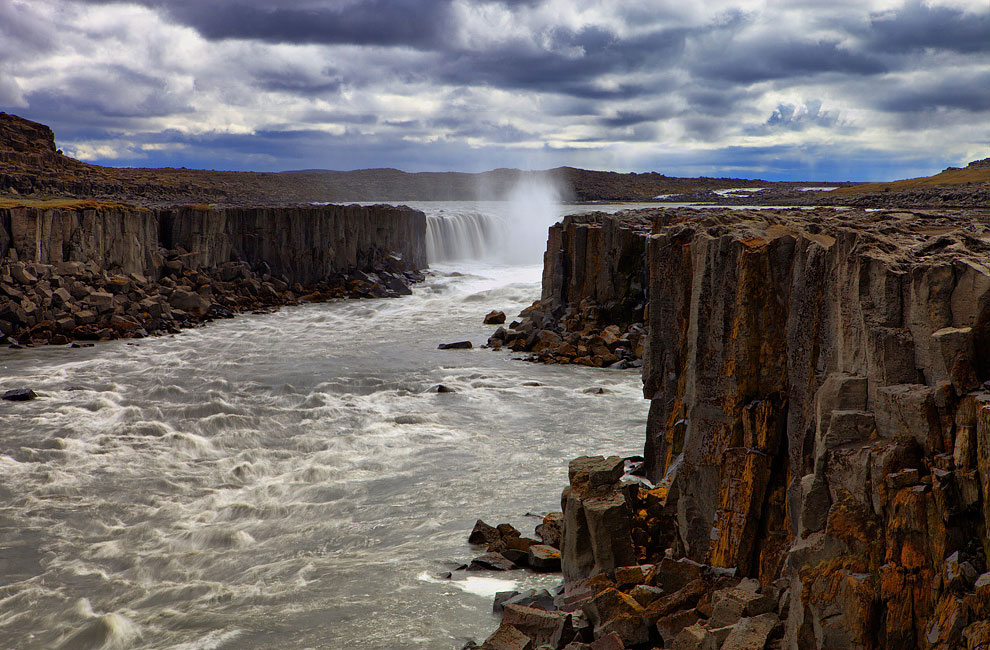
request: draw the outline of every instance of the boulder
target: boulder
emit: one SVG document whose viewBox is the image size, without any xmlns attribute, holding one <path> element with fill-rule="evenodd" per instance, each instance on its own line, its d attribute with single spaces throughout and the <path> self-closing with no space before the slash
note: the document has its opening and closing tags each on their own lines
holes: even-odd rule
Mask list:
<svg viewBox="0 0 990 650">
<path fill-rule="evenodd" d="M 515 591 L 497 592 L 493 602 L 493 613 L 498 613 L 502 612 L 506 604 L 513 604 L 536 608 L 548 611 L 556 609 L 554 602 L 554 597 L 550 592 L 545 589 L 528 589 L 521 592 Z"/>
<path fill-rule="evenodd" d="M 465 349 L 470 349 L 473 347 L 471 341 L 457 341 L 459 342 L 443 343 L 439 344 L 437 349 L 442 350 Z"/>
<path fill-rule="evenodd" d="M 716 591 L 712 596 L 712 615 L 709 622 L 710 627 L 715 628 L 735 625 L 742 617 L 752 617 L 769 612 L 774 609 L 775 603 L 769 595 L 763 595 L 736 588 L 729 588 Z"/>
<path fill-rule="evenodd" d="M 551 612 L 536 608 L 509 603 L 504 606 L 502 623 L 511 625 L 529 637 L 536 646 L 548 645 L 555 637 L 560 645 L 554 645 L 555 649 L 561 647 L 573 639 L 571 619 L 571 614 L 562 612 Z"/>
<path fill-rule="evenodd" d="M 472 559 L 467 569 L 472 571 L 479 570 L 486 570 L 503 571 L 517 569 L 517 565 L 507 558 L 499 553 L 493 552 L 489 552 Z"/>
<path fill-rule="evenodd" d="M 528 636 L 511 625 L 503 623 L 493 634 L 486 639 L 484 643 L 480 646 L 480 650 L 533 650 L 536 646 Z"/>
<path fill-rule="evenodd" d="M 781 623 L 775 613 L 766 613 L 755 617 L 741 619 L 731 630 L 721 646 L 721 650 L 764 650 L 771 635 Z"/>
<path fill-rule="evenodd" d="M 529 547 L 528 554 L 528 565 L 533 569 L 539 571 L 553 572 L 560 571 L 561 567 L 561 553 L 555 548 L 549 545 L 533 544 Z"/>
<path fill-rule="evenodd" d="M 657 631 L 663 640 L 665 645 L 673 645 L 677 637 L 683 629 L 698 622 L 701 617 L 696 609 L 686 609 L 670 614 L 659 619 L 656 624 Z"/>
<path fill-rule="evenodd" d="M 542 523 L 536 526 L 535 532 L 542 540 L 544 544 L 559 549 L 561 541 L 563 517 L 563 512 L 551 512 L 545 516 Z"/>
<path fill-rule="evenodd" d="M 97 291 L 92 291 L 85 300 L 85 303 L 95 311 L 99 313 L 104 313 L 113 309 L 113 294 L 107 292 Z"/>
<path fill-rule="evenodd" d="M 176 309 L 198 316 L 204 316 L 208 311 L 211 303 L 198 293 L 181 289 L 175 289 L 169 298 L 169 304 Z"/>
<path fill-rule="evenodd" d="M 497 541 L 501 538 L 501 534 L 498 529 L 485 523 L 484 521 L 478 519 L 475 524 L 469 536 L 468 542 L 472 544 L 485 545 L 491 544 Z"/>
<path fill-rule="evenodd" d="M 484 324 L 489 324 L 500 325 L 504 324 L 506 320 L 506 316 L 504 312 L 498 311 L 493 310 L 487 314 L 484 318 Z"/>
<path fill-rule="evenodd" d="M 636 616 L 642 616 L 644 608 L 632 597 L 613 588 L 607 588 L 596 595 L 582 608 L 591 623 L 597 627 L 611 620 L 621 617 Z"/>
<path fill-rule="evenodd" d="M 32 389 L 24 388 L 17 389 L 11 389 L 4 392 L 1 399 L 8 401 L 28 401 L 36 399 L 38 396 Z"/>
</svg>

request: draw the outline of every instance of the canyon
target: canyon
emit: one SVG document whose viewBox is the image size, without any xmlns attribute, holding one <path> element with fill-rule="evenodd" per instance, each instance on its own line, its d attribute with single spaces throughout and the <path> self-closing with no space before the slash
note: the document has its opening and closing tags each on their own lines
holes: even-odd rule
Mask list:
<svg viewBox="0 0 990 650">
<path fill-rule="evenodd" d="M 643 395 L 650 403 L 640 470 L 617 456 L 585 456 L 571 461 L 561 501 L 559 547 L 564 583 L 554 598 L 538 607 L 508 603 L 499 629 L 480 646 L 489 650 L 550 648 L 807 649 L 990 648 L 990 212 L 984 209 L 661 209 L 567 216 L 549 229 L 540 298 L 488 340 L 489 347 L 529 354 L 532 361 L 615 369 L 642 368 Z M 409 207 L 288 204 L 263 188 L 281 180 L 229 172 L 108 170 L 62 157 L 48 127 L 1 115 L 4 200 L 0 204 L 0 336 L 14 347 L 150 336 L 247 311 L 344 298 L 407 296 L 428 264 L 427 215 Z M 918 189 L 917 203 L 985 204 L 985 182 L 971 187 Z M 882 188 L 872 188 L 877 205 L 897 204 Z M 292 192 L 317 181 L 301 172 Z M 733 185 L 723 178 L 696 191 Z M 616 196 L 634 191 L 616 180 Z M 402 413 L 393 424 L 419 424 Z M 399 397 L 426 394 L 401 387 Z"/>
</svg>

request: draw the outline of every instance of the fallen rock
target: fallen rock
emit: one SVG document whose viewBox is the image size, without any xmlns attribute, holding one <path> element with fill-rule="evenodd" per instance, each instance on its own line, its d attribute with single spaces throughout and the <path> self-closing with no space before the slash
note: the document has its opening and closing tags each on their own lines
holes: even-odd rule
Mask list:
<svg viewBox="0 0 990 650">
<path fill-rule="evenodd" d="M 511 625 L 529 637 L 536 646 L 540 646 L 550 644 L 552 638 L 565 641 L 556 647 L 560 647 L 573 639 L 573 631 L 571 621 L 571 614 L 562 612 L 551 612 L 531 607 L 511 603 L 504 606 L 502 623 Z"/>
<path fill-rule="evenodd" d="M 588 646 L 591 650 L 624 650 L 626 647 L 621 637 L 616 633 L 609 633 L 599 637 Z"/>
<path fill-rule="evenodd" d="M 739 620 L 745 617 L 751 617 L 770 612 L 774 607 L 773 599 L 766 595 L 756 594 L 739 588 L 730 588 L 717 591 L 712 595 L 712 615 L 708 625 L 713 628 L 723 627 L 736 624 Z"/>
<path fill-rule="evenodd" d="M 528 554 L 528 565 L 533 569 L 537 571 L 550 572 L 556 572 L 561 570 L 561 555 L 558 549 L 548 545 L 538 544 L 533 544 L 529 547 Z"/>
<path fill-rule="evenodd" d="M 535 646 L 532 640 L 526 635 L 513 626 L 508 624 L 503 624 L 480 646 L 480 650 L 533 650 Z"/>
<path fill-rule="evenodd" d="M 764 650 L 771 635 L 780 622 L 776 614 L 772 613 L 766 613 L 759 616 L 741 619 L 732 629 L 721 646 L 721 650 Z"/>
<path fill-rule="evenodd" d="M 2 396 L 2 400 L 13 401 L 27 401 L 36 399 L 39 396 L 31 389 L 22 388 L 18 389 L 13 389 L 5 391 Z"/>
<path fill-rule="evenodd" d="M 500 325 L 505 323 L 506 317 L 505 313 L 501 311 L 495 311 L 493 310 L 486 315 L 484 319 L 484 324 L 489 324 Z"/>
<path fill-rule="evenodd" d="M 472 544 L 485 545 L 491 544 L 499 540 L 501 535 L 497 528 L 487 524 L 482 520 L 478 519 L 475 524 L 468 538 L 468 542 Z"/>
<path fill-rule="evenodd" d="M 499 613 L 503 611 L 505 605 L 512 604 L 538 608 L 543 610 L 550 611 L 556 609 L 554 602 L 554 597 L 550 592 L 545 589 L 528 589 L 521 592 L 517 591 L 496 592 L 493 603 L 493 613 Z"/>
<path fill-rule="evenodd" d="M 696 609 L 687 609 L 663 617 L 657 621 L 656 626 L 657 631 L 660 635 L 666 645 L 672 645 L 677 637 L 683 629 L 698 622 L 701 617 Z"/>
<path fill-rule="evenodd" d="M 563 514 L 562 512 L 551 512 L 545 516 L 542 523 L 536 526 L 535 531 L 537 535 L 541 538 L 544 544 L 559 549 L 561 541 Z"/>
<path fill-rule="evenodd" d="M 460 342 L 444 343 L 439 344 L 437 349 L 441 350 L 460 349 L 472 349 L 473 345 L 470 341 L 458 341 Z"/>
<path fill-rule="evenodd" d="M 501 554 L 494 552 L 489 552 L 473 559 L 468 566 L 468 570 L 489 570 L 500 571 L 513 570 L 519 568 L 516 564 Z"/>
</svg>

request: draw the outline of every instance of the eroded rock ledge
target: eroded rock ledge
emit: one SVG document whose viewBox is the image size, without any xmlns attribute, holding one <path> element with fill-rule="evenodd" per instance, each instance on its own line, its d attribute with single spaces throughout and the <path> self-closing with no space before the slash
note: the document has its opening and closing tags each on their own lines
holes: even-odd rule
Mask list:
<svg viewBox="0 0 990 650">
<path fill-rule="evenodd" d="M 571 642 L 611 648 L 984 649 L 990 642 L 990 216 L 987 212 L 674 211 L 655 218 L 646 251 L 649 273 L 648 340 L 644 360 L 644 391 L 651 401 L 645 455 L 654 489 L 618 481 L 617 459 L 580 459 L 571 464 L 571 485 L 564 493 L 562 564 L 565 579 L 557 618 L 584 632 Z"/>
<path fill-rule="evenodd" d="M 425 215 L 419 211 L 389 206 L 288 206 L 276 208 L 219 208 L 188 206 L 153 210 L 116 204 L 65 201 L 47 205 L 0 208 L 0 336 L 20 344 L 144 336 L 169 331 L 240 311 L 345 297 L 381 297 L 409 293 L 408 283 L 422 278 L 417 269 L 425 268 Z"/>
</svg>

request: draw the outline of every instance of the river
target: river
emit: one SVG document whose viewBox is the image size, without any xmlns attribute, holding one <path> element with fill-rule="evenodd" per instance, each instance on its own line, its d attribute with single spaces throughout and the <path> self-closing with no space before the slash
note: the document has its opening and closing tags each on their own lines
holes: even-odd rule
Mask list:
<svg viewBox="0 0 990 650">
<path fill-rule="evenodd" d="M 431 243 L 436 262 L 411 297 L 292 306 L 270 314 L 244 315 L 167 337 L 103 343 L 85 350 L 56 347 L 0 351 L 0 390 L 31 386 L 42 398 L 24 403 L 0 402 L 0 647 L 20 650 L 141 648 L 169 650 L 365 648 L 458 649 L 469 637 L 481 641 L 496 625 L 490 610 L 493 591 L 531 584 L 554 585 L 560 576 L 454 572 L 453 580 L 438 577 L 479 553 L 465 542 L 476 517 L 493 524 L 508 521 L 531 537 L 539 515 L 558 508 L 569 459 L 581 454 L 641 454 L 647 409 L 637 371 L 542 366 L 514 360 L 512 353 L 483 349 L 438 351 L 437 343 L 467 339 L 480 346 L 495 328 L 481 324 L 484 313 L 497 308 L 512 317 L 539 296 L 540 266 L 531 254 L 543 248 L 548 216 L 542 215 L 543 239 L 523 246 L 512 242 L 511 230 L 531 231 L 534 224 L 500 226 L 498 244 L 485 244 L 493 235 L 467 234 L 483 243 L 479 249 Z M 512 211 L 508 204 L 422 203 L 432 220 L 482 220 Z M 554 207 L 550 221 L 576 207 Z M 456 392 L 436 393 L 438 383 Z M 607 211 L 629 206 L 590 206 Z"/>
</svg>

